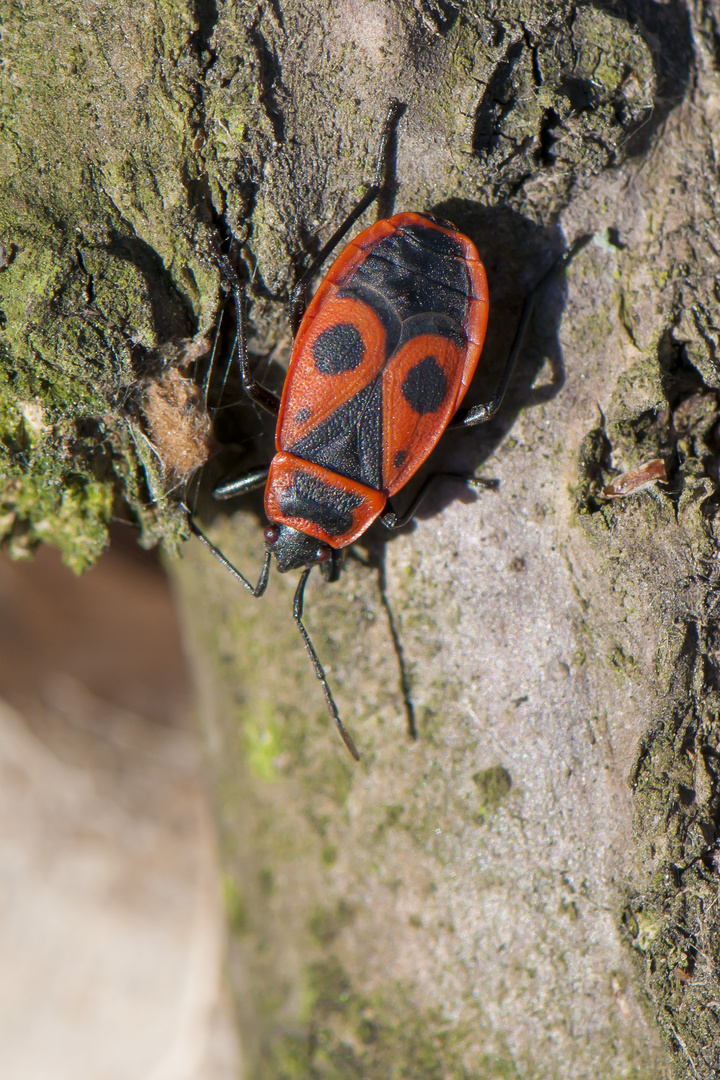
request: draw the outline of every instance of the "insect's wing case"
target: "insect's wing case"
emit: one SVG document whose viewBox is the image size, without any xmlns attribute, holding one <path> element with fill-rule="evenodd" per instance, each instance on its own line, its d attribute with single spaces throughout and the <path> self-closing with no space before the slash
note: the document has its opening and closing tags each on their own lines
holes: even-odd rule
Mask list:
<svg viewBox="0 0 720 1080">
<path fill-rule="evenodd" d="M 485 271 L 469 238 L 426 215 L 406 213 L 379 222 L 356 237 L 338 257 L 312 299 L 296 336 L 281 404 L 276 437 L 277 450 L 290 452 L 390 495 L 402 487 L 429 455 L 462 400 L 475 371 L 484 338 L 489 309 Z"/>
</svg>

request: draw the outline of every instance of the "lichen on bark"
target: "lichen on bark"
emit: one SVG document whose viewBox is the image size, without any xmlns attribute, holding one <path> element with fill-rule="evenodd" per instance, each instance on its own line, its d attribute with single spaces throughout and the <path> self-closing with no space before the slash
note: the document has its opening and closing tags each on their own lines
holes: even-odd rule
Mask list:
<svg viewBox="0 0 720 1080">
<path fill-rule="evenodd" d="M 718 427 L 718 30 L 716 10 L 701 3 L 583 5 L 374 0 L 104 4 L 44 0 L 31 10 L 9 0 L 3 8 L 0 233 L 1 530 L 15 554 L 50 539 L 77 568 L 98 557 L 112 513 L 132 514 L 147 541 L 177 542 L 185 528 L 173 497 L 177 448 L 162 438 L 171 412 L 203 446 L 204 417 L 184 382 L 212 344 L 223 307 L 215 244 L 235 238 L 248 269 L 252 357 L 278 385 L 290 342 L 284 303 L 303 263 L 330 234 L 370 177 L 381 119 L 392 96 L 408 104 L 398 134 L 394 181 L 379 209 L 436 209 L 475 239 L 491 280 L 491 319 L 475 399 L 496 385 L 524 296 L 573 237 L 590 233 L 592 241 L 544 294 L 504 411 L 487 429 L 447 436 L 436 463 L 497 478 L 501 487 L 469 502 L 450 484 L 414 527 L 391 540 L 370 533 L 336 587 L 308 587 L 308 622 L 363 758 L 357 769 L 329 734 L 323 700 L 289 616 L 292 583 L 276 577 L 262 606 L 237 592 L 204 550 L 188 545 L 176 578 L 186 620 L 226 866 L 231 968 L 249 1076 L 710 1077 L 716 1074 L 718 970 L 715 840 L 718 813 L 716 648 Z M 254 412 L 229 409 L 216 417 L 221 452 L 206 472 L 254 464 L 269 448 Z M 221 516 L 200 499 L 212 536 L 243 569 L 261 552 L 260 507 Z M 608 504 L 600 490 L 615 475 L 660 455 L 667 461 L 669 484 Z M 217 348 L 227 356 L 233 320 L 224 316 Z"/>
<path fill-rule="evenodd" d="M 207 247 L 209 213 L 203 195 L 202 160 L 192 146 L 201 128 L 199 23 L 192 10 L 176 4 L 146 4 L 132 16 L 120 6 L 60 2 L 26 6 L 9 1 L 2 14 L 2 170 L 0 204 L 1 267 L 0 272 L 2 416 L 3 534 L 15 555 L 43 540 L 58 544 L 70 564 L 80 569 L 92 563 L 107 544 L 107 524 L 112 513 L 130 509 L 142 524 L 145 543 L 176 542 L 183 531 L 180 519 L 168 501 L 152 497 L 137 445 L 142 439 L 142 380 L 184 357 L 183 340 L 202 333 L 212 320 L 217 299 L 217 273 Z"/>
</svg>

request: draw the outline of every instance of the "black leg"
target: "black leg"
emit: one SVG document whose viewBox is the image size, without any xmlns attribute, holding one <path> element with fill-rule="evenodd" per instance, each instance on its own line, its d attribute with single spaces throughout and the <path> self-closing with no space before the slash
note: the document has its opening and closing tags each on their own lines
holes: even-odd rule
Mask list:
<svg viewBox="0 0 720 1080">
<path fill-rule="evenodd" d="M 490 402 L 474 406 L 468 409 L 459 409 L 448 427 L 452 428 L 473 426 L 490 420 L 501 406 L 517 360 L 522 348 L 525 336 L 533 311 L 535 303 L 550 279 L 560 270 L 564 268 L 574 256 L 589 240 L 591 236 L 585 235 L 577 239 L 550 268 L 528 296 L 524 303 L 520 321 L 517 328 L 502 381 L 496 393 Z"/>
<path fill-rule="evenodd" d="M 237 350 L 242 386 L 247 395 L 262 408 L 274 416 L 279 415 L 280 399 L 272 392 L 264 387 L 251 376 L 247 351 L 247 320 L 245 287 L 227 256 L 217 248 L 215 253 L 218 265 L 228 288 L 233 293 L 237 328 L 233 351 Z"/>
<path fill-rule="evenodd" d="M 448 473 L 435 473 L 426 478 L 410 505 L 403 515 L 399 516 L 394 510 L 388 500 L 389 509 L 384 512 L 380 520 L 385 527 L 391 530 L 396 530 L 406 526 L 414 516 L 427 495 L 438 482 L 444 480 L 453 480 L 475 487 L 495 490 L 500 485 L 497 480 L 479 478 L 471 475 Z"/>
<path fill-rule="evenodd" d="M 332 583 L 339 580 L 344 560 L 345 554 L 347 549 L 333 549 L 332 554 L 330 559 L 319 564 L 320 573 L 324 581 L 328 583 Z"/>
<path fill-rule="evenodd" d="M 255 597 L 261 597 L 266 590 L 268 582 L 271 557 L 271 553 L 266 550 L 263 565 L 260 576 L 256 585 L 252 584 L 224 555 L 200 529 L 195 522 L 192 513 L 186 504 L 181 503 L 181 507 L 186 511 L 189 529 L 210 551 L 219 562 Z"/>
<path fill-rule="evenodd" d="M 330 715 L 336 723 L 340 735 L 347 749 L 356 761 L 360 760 L 358 752 L 350 735 L 342 724 L 335 701 L 330 690 L 324 670 L 318 658 L 309 636 L 302 622 L 304 590 L 312 567 L 307 567 L 302 573 L 295 594 L 293 609 L 293 615 L 305 645 L 316 675 L 322 686 Z"/>
<path fill-rule="evenodd" d="M 253 470 L 234 480 L 222 483 L 215 487 L 212 493 L 214 499 L 223 501 L 248 493 L 265 485 L 269 472 L 269 466 Z"/>
<path fill-rule="evenodd" d="M 356 221 L 380 194 L 385 183 L 388 163 L 388 152 L 391 136 L 397 122 L 406 107 L 393 98 L 390 103 L 382 131 L 374 179 L 365 194 L 323 247 L 299 280 L 293 291 L 290 311 L 291 333 L 296 334 L 306 308 L 306 291 L 312 280 L 324 262 Z"/>
<path fill-rule="evenodd" d="M 306 307 L 306 289 L 322 264 L 356 221 L 379 195 L 382 190 L 387 170 L 390 139 L 397 121 L 406 107 L 393 99 L 390 103 L 382 131 L 374 180 L 366 193 L 316 257 L 303 275 L 293 291 L 290 314 L 291 328 L 294 335 L 297 331 Z M 247 351 L 247 324 L 245 287 L 227 256 L 217 247 L 215 255 L 219 268 L 234 299 L 237 327 L 236 344 L 243 390 L 262 408 L 275 416 L 279 414 L 280 398 L 254 379 L 250 372 Z"/>
</svg>

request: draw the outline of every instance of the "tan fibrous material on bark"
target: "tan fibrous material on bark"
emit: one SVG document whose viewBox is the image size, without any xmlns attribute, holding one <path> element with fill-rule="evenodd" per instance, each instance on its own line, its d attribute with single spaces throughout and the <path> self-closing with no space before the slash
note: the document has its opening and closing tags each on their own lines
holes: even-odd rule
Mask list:
<svg viewBox="0 0 720 1080">
<path fill-rule="evenodd" d="M 160 379 L 149 382 L 144 396 L 143 409 L 147 422 L 148 432 L 169 484 L 181 486 L 206 464 L 217 449 L 211 417 L 199 386 L 190 378 L 181 374 L 176 368 L 169 368 Z"/>
</svg>

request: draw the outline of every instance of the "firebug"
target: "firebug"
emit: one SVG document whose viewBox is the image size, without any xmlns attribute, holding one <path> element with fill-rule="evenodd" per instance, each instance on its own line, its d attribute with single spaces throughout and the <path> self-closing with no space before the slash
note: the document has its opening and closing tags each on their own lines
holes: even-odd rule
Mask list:
<svg viewBox="0 0 720 1080">
<path fill-rule="evenodd" d="M 295 337 L 281 399 L 253 379 L 248 365 L 245 289 L 225 256 L 217 257 L 235 300 L 238 327 L 237 344 L 242 386 L 251 399 L 276 418 L 276 453 L 269 466 L 214 489 L 215 498 L 227 499 L 265 485 L 265 556 L 260 578 L 254 586 L 201 531 L 187 507 L 189 528 L 256 598 L 265 593 L 272 555 L 281 573 L 303 567 L 295 595 L 293 614 L 340 735 L 353 758 L 360 759 L 352 739 L 342 723 L 324 671 L 301 618 L 306 580 L 316 564 L 327 581 L 338 577 L 343 550 L 359 538 L 376 519 L 392 530 L 406 524 L 439 474 L 427 478 L 406 514 L 398 515 L 390 501 L 423 464 L 448 426 L 471 426 L 489 420 L 501 405 L 527 326 L 535 293 L 527 299 L 502 381 L 491 402 L 460 410 L 479 360 L 488 320 L 488 290 L 485 271 L 473 242 L 450 223 L 428 213 L 404 212 L 380 221 L 361 232 L 341 251 L 306 308 L 307 289 L 321 266 L 356 221 L 380 194 L 387 168 L 389 142 L 404 107 L 392 101 L 383 129 L 373 184 L 306 270 L 292 295 L 291 322 Z"/>
</svg>

